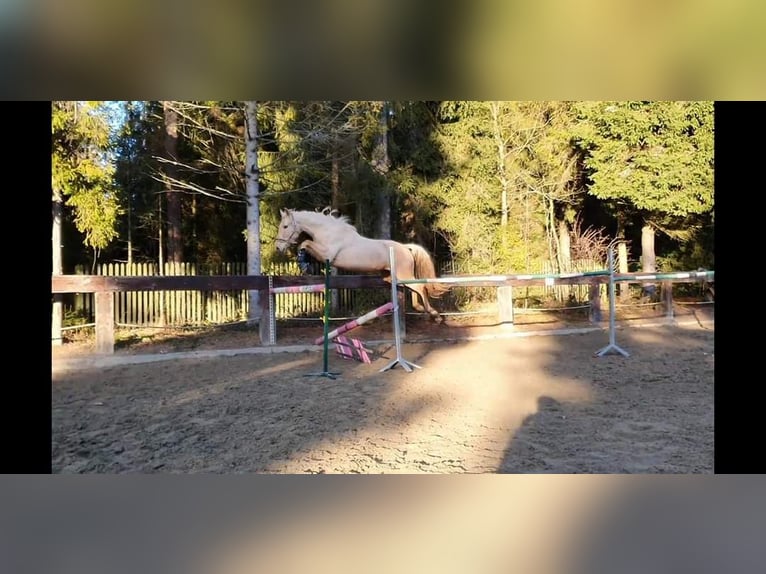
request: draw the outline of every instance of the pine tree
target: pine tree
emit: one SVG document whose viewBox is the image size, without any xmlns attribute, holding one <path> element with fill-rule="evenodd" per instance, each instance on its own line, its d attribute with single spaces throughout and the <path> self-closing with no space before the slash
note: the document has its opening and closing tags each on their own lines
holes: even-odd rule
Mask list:
<svg viewBox="0 0 766 574">
<path fill-rule="evenodd" d="M 591 102 L 578 104 L 577 108 L 582 121 L 578 126 L 578 142 L 586 153 L 585 164 L 591 182 L 588 193 L 613 206 L 614 214 L 626 218 L 638 216 L 642 229 L 642 267 L 645 272 L 655 271 L 654 235 L 656 229 L 682 241 L 690 239 L 691 219 L 702 217 L 711 212 L 714 206 L 713 181 L 713 103 L 676 101 L 646 102 Z"/>
</svg>

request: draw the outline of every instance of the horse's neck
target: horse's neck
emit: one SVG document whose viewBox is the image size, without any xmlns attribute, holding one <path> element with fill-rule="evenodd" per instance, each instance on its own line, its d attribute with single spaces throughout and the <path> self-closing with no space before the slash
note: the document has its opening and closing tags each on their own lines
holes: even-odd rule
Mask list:
<svg viewBox="0 0 766 574">
<path fill-rule="evenodd" d="M 296 214 L 296 222 L 302 231 L 306 232 L 313 236 L 326 233 L 332 229 L 330 221 L 324 221 L 327 216 L 310 212 L 306 212 L 299 215 Z"/>
<path fill-rule="evenodd" d="M 319 236 L 336 235 L 340 235 L 348 232 L 352 230 L 355 231 L 353 227 L 344 225 L 341 221 L 334 221 L 328 216 L 321 213 L 306 212 L 296 216 L 295 222 L 300 226 L 301 230 L 315 237 Z"/>
</svg>

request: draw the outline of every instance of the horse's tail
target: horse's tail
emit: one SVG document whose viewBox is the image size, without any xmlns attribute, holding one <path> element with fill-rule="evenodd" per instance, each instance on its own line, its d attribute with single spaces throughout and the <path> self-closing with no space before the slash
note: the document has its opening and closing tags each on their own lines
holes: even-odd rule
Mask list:
<svg viewBox="0 0 766 574">
<path fill-rule="evenodd" d="M 430 278 L 436 278 L 437 274 L 433 260 L 429 252 L 424 248 L 417 244 L 404 244 L 412 254 L 414 261 L 414 272 L 415 278 L 423 279 Z M 444 284 L 436 283 L 428 283 L 424 285 L 427 295 L 430 297 L 438 298 L 449 290 L 449 286 Z"/>
</svg>

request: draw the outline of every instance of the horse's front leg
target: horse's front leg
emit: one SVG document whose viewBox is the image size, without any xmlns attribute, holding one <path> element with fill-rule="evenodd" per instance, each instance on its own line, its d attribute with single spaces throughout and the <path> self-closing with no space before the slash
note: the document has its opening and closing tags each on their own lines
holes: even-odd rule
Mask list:
<svg viewBox="0 0 766 574">
<path fill-rule="evenodd" d="M 317 244 L 313 240 L 307 239 L 300 243 L 297 250 L 304 250 L 315 260 L 320 262 L 324 262 L 324 257 L 322 253 L 317 249 Z"/>
<path fill-rule="evenodd" d="M 316 260 L 322 263 L 328 259 L 332 262 L 334 258 L 335 254 L 330 252 L 326 246 L 321 243 L 310 239 L 306 239 L 299 245 L 299 249 L 304 249 Z"/>
</svg>

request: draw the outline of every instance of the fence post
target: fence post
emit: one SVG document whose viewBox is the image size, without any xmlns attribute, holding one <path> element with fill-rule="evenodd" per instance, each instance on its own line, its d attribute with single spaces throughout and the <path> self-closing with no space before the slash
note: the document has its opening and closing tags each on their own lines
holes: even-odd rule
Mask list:
<svg viewBox="0 0 766 574">
<path fill-rule="evenodd" d="M 62 326 L 64 307 L 64 294 L 58 293 L 54 293 L 52 297 L 52 317 L 51 315 L 52 323 L 52 345 L 59 346 L 63 344 Z"/>
<path fill-rule="evenodd" d="M 500 324 L 510 324 L 511 326 L 514 324 L 513 301 L 513 287 L 509 285 L 507 286 L 498 286 L 497 291 L 498 316 Z"/>
<path fill-rule="evenodd" d="M 115 333 L 114 310 L 114 293 L 109 291 L 95 292 L 95 316 L 96 352 L 100 354 L 114 354 Z"/>
</svg>

